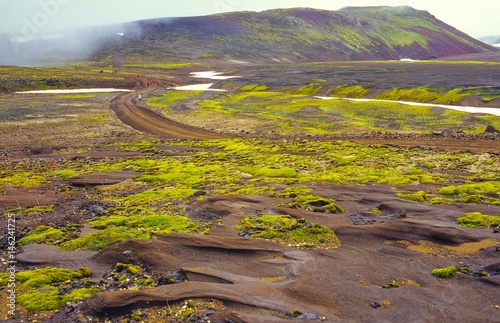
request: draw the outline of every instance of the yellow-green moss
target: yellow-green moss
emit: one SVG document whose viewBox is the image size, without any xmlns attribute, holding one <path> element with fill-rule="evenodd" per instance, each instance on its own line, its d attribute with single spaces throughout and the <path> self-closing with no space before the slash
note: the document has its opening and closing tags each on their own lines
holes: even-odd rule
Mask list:
<svg viewBox="0 0 500 323">
<path fill-rule="evenodd" d="M 294 208 L 298 208 L 306 210 L 312 210 L 317 207 L 320 207 L 333 213 L 342 213 L 345 211 L 338 205 L 337 205 L 334 199 L 322 197 L 318 195 L 312 194 L 306 195 L 300 195 L 294 198 L 293 202 L 282 205 L 285 207 Z"/>
<path fill-rule="evenodd" d="M 28 310 L 31 311 L 48 311 L 57 309 L 68 302 L 80 301 L 92 297 L 100 291 L 97 287 L 74 289 L 68 294 L 62 294 L 58 287 L 50 286 L 45 286 L 37 289 L 27 291 L 19 296 L 18 295 L 17 302 Z"/>
<path fill-rule="evenodd" d="M 43 244 L 54 245 L 76 238 L 78 236 L 75 232 L 76 230 L 76 225 L 68 228 L 57 228 L 46 226 L 38 226 L 33 230 L 29 232 L 22 238 L 18 241 L 20 245 L 30 244 L 37 243 Z"/>
<path fill-rule="evenodd" d="M 287 215 L 280 216 L 272 215 L 261 215 L 257 216 L 250 216 L 241 221 L 235 228 L 240 231 L 240 235 L 247 236 L 254 238 L 268 239 L 282 244 L 294 246 L 302 248 L 335 248 L 340 246 L 340 241 L 331 229 L 314 223 L 308 222 L 303 219 L 295 219 Z"/>
<path fill-rule="evenodd" d="M 47 268 L 18 272 L 16 275 L 16 282 L 20 283 L 19 288 L 23 290 L 31 288 L 39 288 L 48 285 L 52 285 L 76 279 L 91 277 L 92 273 L 89 268 L 83 267 L 75 271 L 67 269 L 51 267 L 45 267 Z M 0 273 L 0 288 L 5 288 L 8 282 L 9 274 L 7 273 Z"/>
<path fill-rule="evenodd" d="M 244 86 L 239 89 L 240 92 L 260 92 L 265 91 L 269 89 L 269 86 L 262 84 L 250 84 L 245 86 Z"/>
<path fill-rule="evenodd" d="M 356 85 L 352 86 L 339 86 L 333 89 L 333 90 L 330 94 L 330 96 L 336 97 L 347 98 L 363 98 L 367 96 L 370 92 L 370 90 L 366 89 L 359 85 Z"/>
<path fill-rule="evenodd" d="M 456 220 L 458 224 L 466 227 L 475 228 L 479 228 L 498 227 L 500 224 L 500 215 L 495 216 L 487 215 L 483 214 L 479 212 L 471 212 L 473 213 L 468 213 L 461 216 Z"/>
<path fill-rule="evenodd" d="M 462 195 L 471 195 L 489 193 L 493 193 L 500 194 L 500 181 L 488 181 L 486 182 L 460 185 L 458 186 L 450 186 L 444 187 L 439 190 L 439 193 L 443 195 L 455 196 Z"/>
<path fill-rule="evenodd" d="M 446 279 L 453 278 L 459 271 L 457 267 L 455 266 L 448 266 L 450 267 L 441 268 L 437 268 L 432 271 L 432 275 L 436 277 Z"/>
<path fill-rule="evenodd" d="M 203 233 L 204 225 L 198 222 L 194 222 L 187 218 L 182 216 L 169 216 L 153 215 L 151 216 L 108 216 L 96 218 L 88 222 L 91 227 L 99 229 L 100 230 L 70 241 L 65 242 L 59 245 L 59 248 L 66 250 L 88 249 L 89 250 L 97 251 L 109 246 L 132 239 L 149 239 L 154 235 L 165 235 L 172 232 Z"/>
</svg>

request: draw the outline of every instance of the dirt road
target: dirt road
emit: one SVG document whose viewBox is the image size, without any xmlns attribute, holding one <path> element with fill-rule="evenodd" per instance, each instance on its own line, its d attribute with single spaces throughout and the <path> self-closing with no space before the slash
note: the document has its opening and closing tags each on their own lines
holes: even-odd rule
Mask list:
<svg viewBox="0 0 500 323">
<path fill-rule="evenodd" d="M 142 90 L 124 93 L 111 100 L 110 105 L 111 109 L 122 122 L 139 131 L 169 138 L 184 139 L 215 139 L 227 137 L 221 134 L 212 133 L 173 121 L 147 108 L 145 103 L 138 101 L 138 95 L 143 95 L 151 91 Z M 154 86 L 153 90 L 157 88 Z"/>
</svg>

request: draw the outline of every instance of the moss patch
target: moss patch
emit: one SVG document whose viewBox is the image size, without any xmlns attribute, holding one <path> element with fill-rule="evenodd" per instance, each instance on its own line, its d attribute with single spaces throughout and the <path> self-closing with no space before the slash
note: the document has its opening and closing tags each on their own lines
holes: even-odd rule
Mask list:
<svg viewBox="0 0 500 323">
<path fill-rule="evenodd" d="M 318 208 L 322 208 L 332 213 L 343 213 L 344 211 L 340 206 L 336 204 L 335 200 L 328 198 L 322 197 L 318 195 L 312 194 L 307 195 L 301 195 L 294 198 L 293 202 L 287 203 L 282 205 L 282 206 L 291 208 L 295 208 L 313 211 Z"/>
<path fill-rule="evenodd" d="M 169 216 L 154 215 L 150 216 L 118 216 L 100 217 L 87 222 L 92 227 L 100 230 L 92 233 L 64 243 L 60 244 L 59 248 L 66 250 L 72 250 L 85 249 L 97 251 L 112 245 L 132 239 L 149 239 L 154 235 L 165 235 L 172 232 L 201 233 L 206 229 L 206 225 L 199 222 L 195 222 L 183 216 Z"/>
<path fill-rule="evenodd" d="M 57 309 L 68 302 L 80 301 L 91 297 L 100 291 L 96 286 L 90 286 L 83 288 L 76 288 L 72 286 L 72 282 L 85 280 L 93 275 L 89 268 L 83 267 L 74 271 L 68 269 L 49 267 L 45 268 L 19 272 L 16 275 L 16 281 L 21 284 L 18 287 L 21 293 L 17 298 L 17 303 L 21 305 L 30 311 L 48 311 Z M 10 274 L 1 273 L 0 276 L 0 288 L 6 288 Z"/>
<path fill-rule="evenodd" d="M 241 221 L 235 228 L 240 231 L 240 235 L 253 238 L 268 239 L 286 245 L 304 248 L 326 248 L 324 249 L 336 248 L 340 246 L 340 241 L 331 229 L 325 227 L 314 223 L 308 222 L 303 219 L 295 219 L 289 216 L 260 215 L 258 216 L 250 216 Z"/>
<path fill-rule="evenodd" d="M 471 212 L 473 213 L 468 213 L 461 216 L 457 219 L 457 223 L 463 226 L 473 228 L 481 228 L 498 227 L 500 224 L 500 215 L 495 216 L 487 215 L 483 214 L 479 212 Z"/>
<path fill-rule="evenodd" d="M 439 190 L 439 193 L 443 195 L 454 196 L 473 195 L 478 194 L 491 193 L 500 194 L 500 181 L 486 181 L 486 182 L 467 184 L 456 186 L 450 186 L 444 187 Z"/>
<path fill-rule="evenodd" d="M 81 288 L 72 290 L 69 294 L 63 294 L 57 287 L 51 286 L 45 286 L 34 290 L 29 290 L 18 297 L 17 302 L 28 310 L 31 311 L 47 311 L 54 310 L 59 308 L 68 302 L 73 302 L 85 300 L 93 296 L 99 292 L 98 288 L 94 286 L 90 288 Z"/>
<path fill-rule="evenodd" d="M 19 240 L 19 244 L 22 245 L 36 243 L 52 245 L 56 245 L 64 242 L 78 237 L 76 231 L 79 225 L 73 225 L 68 227 L 56 228 L 48 226 L 38 226 L 33 230 L 27 233 L 24 237 Z"/>
<path fill-rule="evenodd" d="M 439 278 L 448 279 L 452 278 L 456 275 L 457 275 L 459 271 L 457 267 L 455 266 L 448 266 L 450 267 L 441 268 L 437 268 L 432 271 L 432 275 Z"/>
</svg>

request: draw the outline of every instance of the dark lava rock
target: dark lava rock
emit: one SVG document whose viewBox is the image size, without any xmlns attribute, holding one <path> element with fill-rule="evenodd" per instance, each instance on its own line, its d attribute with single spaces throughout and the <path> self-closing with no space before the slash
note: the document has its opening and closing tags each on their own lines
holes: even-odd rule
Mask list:
<svg viewBox="0 0 500 323">
<path fill-rule="evenodd" d="M 500 131 L 493 127 L 494 126 L 488 125 L 485 130 L 485 133 L 500 133 Z"/>
<path fill-rule="evenodd" d="M 349 217 L 351 221 L 354 225 L 373 225 L 376 221 L 373 219 L 371 219 L 359 213 L 356 213 L 349 216 Z"/>
</svg>

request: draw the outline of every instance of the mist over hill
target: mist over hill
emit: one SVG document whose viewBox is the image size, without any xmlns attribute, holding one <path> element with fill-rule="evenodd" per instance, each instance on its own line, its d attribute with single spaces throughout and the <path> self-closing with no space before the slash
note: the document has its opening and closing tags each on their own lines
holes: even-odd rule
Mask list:
<svg viewBox="0 0 500 323">
<path fill-rule="evenodd" d="M 35 39 L 16 39 L 15 35 L 0 35 L 0 64 L 21 65 L 29 64 L 63 62 L 70 60 L 93 59 L 116 65 L 132 60 L 168 60 L 197 61 L 205 59 L 221 59 L 257 62 L 298 62 L 336 60 L 382 60 L 407 58 L 416 59 L 427 59 L 496 51 L 493 47 L 473 38 L 437 19 L 429 13 L 408 7 L 349 7 L 336 11 L 329 11 L 306 8 L 278 9 L 261 12 L 236 12 L 197 17 L 154 19 L 123 24 L 80 29 L 62 32 L 58 35 L 40 35 Z"/>
<path fill-rule="evenodd" d="M 500 47 L 500 35 L 494 35 L 496 36 L 491 36 L 481 37 L 479 40 L 487 44 L 488 44 L 492 45 L 496 47 Z"/>
</svg>

